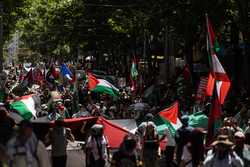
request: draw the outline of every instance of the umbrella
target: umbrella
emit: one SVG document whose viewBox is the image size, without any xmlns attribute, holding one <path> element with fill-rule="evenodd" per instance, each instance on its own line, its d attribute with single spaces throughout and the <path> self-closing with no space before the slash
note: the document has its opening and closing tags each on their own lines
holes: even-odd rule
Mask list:
<svg viewBox="0 0 250 167">
<path fill-rule="evenodd" d="M 133 104 L 128 107 L 128 110 L 132 111 L 130 110 L 139 111 L 147 111 L 151 108 L 150 107 L 147 103 L 139 102 L 134 104 Z"/>
<path fill-rule="evenodd" d="M 129 112 L 132 113 L 134 112 L 134 114 L 133 114 L 135 119 L 138 120 L 140 117 L 141 119 L 141 116 L 145 115 L 145 114 L 148 110 L 149 112 L 150 106 L 146 103 L 138 102 L 140 103 L 136 103 L 129 106 L 128 109 Z"/>
</svg>

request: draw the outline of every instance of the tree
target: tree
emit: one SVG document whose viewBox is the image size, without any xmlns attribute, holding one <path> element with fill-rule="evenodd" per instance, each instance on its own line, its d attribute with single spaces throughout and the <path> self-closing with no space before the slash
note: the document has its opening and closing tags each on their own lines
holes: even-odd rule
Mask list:
<svg viewBox="0 0 250 167">
<path fill-rule="evenodd" d="M 4 41 L 7 40 L 10 34 L 11 30 L 14 30 L 11 28 L 15 26 L 14 25 L 18 18 L 19 7 L 21 6 L 23 1 L 21 0 L 4 0 L 0 2 L 0 13 L 1 17 L 0 36 L 0 73 L 3 69 L 3 61 L 4 63 L 3 56 L 3 49 Z"/>
<path fill-rule="evenodd" d="M 83 18 L 83 9 L 84 11 L 83 1 L 79 0 L 26 0 L 25 5 L 22 9 L 23 14 L 24 12 L 24 17 L 20 18 L 15 28 L 21 32 L 21 37 L 25 44 L 33 50 L 45 55 L 49 53 L 53 53 L 55 55 L 65 56 L 71 54 L 75 47 L 76 43 L 81 42 L 79 35 L 81 29 L 80 24 Z"/>
</svg>

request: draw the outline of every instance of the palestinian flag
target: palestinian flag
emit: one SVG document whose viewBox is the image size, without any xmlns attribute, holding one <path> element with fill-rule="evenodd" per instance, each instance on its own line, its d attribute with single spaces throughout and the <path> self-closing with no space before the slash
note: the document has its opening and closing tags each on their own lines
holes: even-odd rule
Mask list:
<svg viewBox="0 0 250 167">
<path fill-rule="evenodd" d="M 93 90 L 95 87 L 96 89 L 96 87 L 99 82 L 93 74 L 89 73 L 88 74 L 88 86 L 89 90 Z"/>
<path fill-rule="evenodd" d="M 196 112 L 190 115 L 189 116 L 189 126 L 196 128 L 202 128 L 207 129 L 208 125 L 208 117 L 202 112 L 204 111 L 198 111 L 200 112 Z"/>
<path fill-rule="evenodd" d="M 208 54 L 209 52 L 210 67 L 211 71 L 209 75 L 208 83 L 206 91 L 206 95 L 208 96 L 212 96 L 214 87 L 215 85 L 216 87 L 219 103 L 224 105 L 224 101 L 227 95 L 231 84 L 229 79 L 226 73 L 217 56 L 214 50 L 215 36 L 213 31 L 212 26 L 210 22 L 207 17 L 208 36 L 209 42 Z"/>
<path fill-rule="evenodd" d="M 209 16 L 206 16 L 207 28 L 208 33 L 207 40 L 208 49 L 209 49 L 211 53 L 215 52 L 219 52 L 220 49 L 218 40 L 215 35 L 213 27 L 209 18 L 207 17 Z"/>
<path fill-rule="evenodd" d="M 136 66 L 136 62 L 134 59 L 131 66 L 131 72 L 130 70 L 131 74 L 131 78 L 134 80 L 137 79 L 138 73 Z"/>
<path fill-rule="evenodd" d="M 95 76 L 89 73 L 88 76 L 88 82 L 89 88 L 91 91 L 100 93 L 107 94 L 113 96 L 118 96 L 119 94 L 119 89 L 117 88 L 112 84 L 106 80 L 104 79 L 96 79 Z"/>
<path fill-rule="evenodd" d="M 33 69 L 31 68 L 24 78 L 22 82 L 22 86 L 25 87 L 29 85 L 33 84 L 34 80 L 34 78 Z"/>
<path fill-rule="evenodd" d="M 35 100 L 36 102 L 35 98 L 32 97 L 35 95 L 25 95 L 27 96 L 22 96 L 21 98 L 16 101 L 12 102 L 10 105 L 10 109 L 17 111 L 22 118 L 28 120 L 29 120 L 33 117 L 36 117 L 36 111 L 37 113 L 35 106 Z"/>
<path fill-rule="evenodd" d="M 104 134 L 108 141 L 109 145 L 109 146 L 111 149 L 115 149 L 119 148 L 125 137 L 129 134 L 131 134 L 128 130 L 123 128 L 116 124 L 115 124 L 108 120 L 102 117 L 99 117 L 97 121 L 98 124 L 102 124 L 104 128 Z"/>
<path fill-rule="evenodd" d="M 159 134 L 163 134 L 164 130 L 164 129 L 168 128 L 172 135 L 173 137 L 176 131 L 176 130 L 182 126 L 182 124 L 178 117 L 179 108 L 179 104 L 180 103 L 176 102 L 169 107 L 160 112 L 157 117 L 156 117 L 154 121 L 157 126 L 157 132 L 158 130 Z"/>
<path fill-rule="evenodd" d="M 55 81 L 59 79 L 60 76 L 58 71 L 55 69 L 54 65 L 52 65 L 48 71 L 46 75 L 46 78 L 47 82 L 51 83 L 55 83 Z"/>
</svg>

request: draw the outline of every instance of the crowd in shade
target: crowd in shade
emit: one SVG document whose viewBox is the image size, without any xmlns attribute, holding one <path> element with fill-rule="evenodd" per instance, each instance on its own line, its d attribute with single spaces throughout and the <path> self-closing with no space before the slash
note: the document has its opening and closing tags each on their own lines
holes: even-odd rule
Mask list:
<svg viewBox="0 0 250 167">
<path fill-rule="evenodd" d="M 172 167 L 176 166 L 185 167 L 250 167 L 250 100 L 246 91 L 237 97 L 229 98 L 227 102 L 233 108 L 229 108 L 210 97 L 201 102 L 196 100 L 193 92 L 189 90 L 192 82 L 186 68 L 178 69 L 172 83 L 168 84 L 155 82 L 144 84 L 138 77 L 135 64 L 132 64 L 131 73 L 132 77 L 115 74 L 106 74 L 93 70 L 87 69 L 81 64 L 61 64 L 39 65 L 26 67 L 22 65 L 5 69 L 5 75 L 1 75 L 0 96 L 0 167 L 56 167 L 73 166 L 69 161 L 69 146 L 76 142 L 81 143 L 84 159 L 74 159 L 75 162 L 84 160 L 84 166 L 91 167 L 102 167 L 106 166 L 117 167 L 159 167 L 163 166 Z M 129 128 L 132 124 L 124 125 L 118 124 L 115 120 L 134 121 L 136 126 Z M 122 84 L 118 84 L 119 77 L 124 77 L 126 82 Z M 180 86 L 184 86 L 183 90 L 179 91 Z"/>
</svg>

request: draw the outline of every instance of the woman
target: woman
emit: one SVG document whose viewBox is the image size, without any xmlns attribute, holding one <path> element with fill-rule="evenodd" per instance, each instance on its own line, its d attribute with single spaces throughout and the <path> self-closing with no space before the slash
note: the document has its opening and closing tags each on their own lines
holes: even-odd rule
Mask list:
<svg viewBox="0 0 250 167">
<path fill-rule="evenodd" d="M 96 124 L 92 126 L 91 130 L 91 134 L 87 141 L 86 148 L 86 161 L 87 167 L 104 167 L 107 161 L 108 157 L 108 150 L 107 148 L 108 144 L 107 140 L 103 134 L 103 126 L 98 124 Z"/>
</svg>

